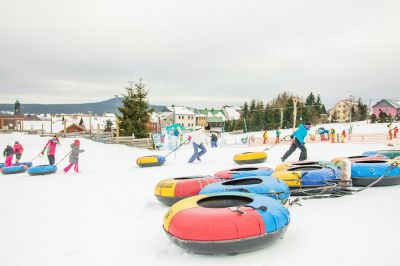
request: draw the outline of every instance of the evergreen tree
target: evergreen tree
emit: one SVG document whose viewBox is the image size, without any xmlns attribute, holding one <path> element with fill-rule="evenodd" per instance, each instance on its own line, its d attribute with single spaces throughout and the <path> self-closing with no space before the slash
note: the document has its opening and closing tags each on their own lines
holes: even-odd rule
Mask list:
<svg viewBox="0 0 400 266">
<path fill-rule="evenodd" d="M 361 120 L 362 121 L 367 119 L 368 113 L 368 109 L 367 105 L 362 103 L 361 99 L 360 97 L 358 101 L 359 111 L 359 120 Z"/>
<path fill-rule="evenodd" d="M 377 116 L 374 114 L 373 113 L 370 117 L 371 123 L 376 123 L 378 120 Z"/>
<path fill-rule="evenodd" d="M 112 130 L 112 126 L 113 124 L 111 120 L 106 120 L 106 123 L 104 131 L 107 132 L 111 132 Z"/>
<path fill-rule="evenodd" d="M 249 108 L 247 102 L 245 102 L 242 108 L 242 117 L 246 119 L 248 117 L 249 113 Z"/>
<path fill-rule="evenodd" d="M 380 110 L 379 117 L 379 123 L 383 123 L 386 122 L 387 118 L 387 114 L 385 112 L 381 111 Z"/>
<path fill-rule="evenodd" d="M 312 106 L 316 104 L 315 99 L 315 97 L 313 93 L 311 92 L 307 98 L 305 104 L 307 106 Z"/>
<path fill-rule="evenodd" d="M 134 84 L 134 88 L 130 87 L 126 87 L 127 94 L 123 96 L 122 103 L 122 107 L 118 108 L 118 109 L 121 114 L 118 118 L 120 122 L 120 134 L 123 136 L 131 136 L 133 133 L 136 138 L 147 138 L 150 131 L 148 127 L 148 123 L 150 120 L 150 114 L 152 111 L 149 107 L 148 103 L 147 98 L 148 91 L 145 90 L 145 86 L 140 78 L 139 82 Z"/>
<path fill-rule="evenodd" d="M 318 93 L 317 98 L 315 102 L 315 110 L 316 110 L 318 115 L 319 115 L 323 114 L 322 110 L 326 108 L 322 105 L 321 100 L 320 93 L 319 95 Z M 326 109 L 325 112 L 324 114 L 326 114 Z"/>
<path fill-rule="evenodd" d="M 84 128 L 85 127 L 84 122 L 82 116 L 79 123 L 79 127 L 80 126 Z"/>
<path fill-rule="evenodd" d="M 257 101 L 254 113 L 254 121 L 253 119 L 254 127 L 253 125 L 254 129 L 252 130 L 256 131 L 259 131 L 263 129 L 265 127 L 263 121 L 263 113 L 264 105 L 262 101 Z"/>
</svg>

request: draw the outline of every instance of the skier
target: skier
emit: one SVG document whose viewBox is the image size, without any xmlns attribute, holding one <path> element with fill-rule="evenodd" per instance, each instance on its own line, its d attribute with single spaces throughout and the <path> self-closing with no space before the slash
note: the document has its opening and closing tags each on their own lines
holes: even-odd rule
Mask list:
<svg viewBox="0 0 400 266">
<path fill-rule="evenodd" d="M 16 157 L 16 163 L 18 164 L 21 158 L 22 154 L 24 150 L 23 146 L 17 141 L 15 141 L 15 143 L 13 147 L 13 150 Z"/>
<path fill-rule="evenodd" d="M 397 137 L 399 130 L 397 126 L 395 126 L 393 130 L 394 135 L 393 136 L 394 138 L 398 138 Z"/>
<path fill-rule="evenodd" d="M 311 123 L 307 120 L 304 124 L 300 124 L 297 130 L 291 135 L 292 141 L 292 143 L 288 151 L 281 158 L 282 162 L 284 162 L 298 147 L 301 151 L 299 161 L 302 161 L 307 159 L 307 149 L 306 149 L 304 140 L 307 135 L 307 131 L 311 129 Z"/>
<path fill-rule="evenodd" d="M 70 164 L 66 167 L 64 169 L 64 173 L 66 173 L 70 170 L 73 165 L 74 167 L 74 171 L 77 173 L 79 173 L 79 164 L 78 166 L 79 160 L 79 154 L 85 151 L 82 149 L 80 149 L 80 142 L 79 140 L 75 140 L 71 146 L 71 150 L 70 154 L 69 159 Z"/>
<path fill-rule="evenodd" d="M 208 124 L 206 127 L 196 127 L 194 131 L 190 135 L 193 142 L 193 146 L 194 152 L 188 162 L 192 164 L 195 159 L 201 161 L 200 157 L 206 153 L 207 151 L 204 145 L 205 143 L 206 145 L 208 136 L 207 132 L 210 128 Z M 201 150 L 200 152 L 197 150 Z"/>
<path fill-rule="evenodd" d="M 12 166 L 12 161 L 14 153 L 13 149 L 10 145 L 6 145 L 8 146 L 4 149 L 3 154 L 6 158 L 4 165 L 4 167 L 7 167 Z"/>
<path fill-rule="evenodd" d="M 55 134 L 52 139 L 49 140 L 43 149 L 41 153 L 41 155 L 44 155 L 44 153 L 46 150 L 47 148 L 47 154 L 50 166 L 55 164 L 55 159 L 56 145 L 61 143 L 59 141 L 59 140 Z"/>
</svg>

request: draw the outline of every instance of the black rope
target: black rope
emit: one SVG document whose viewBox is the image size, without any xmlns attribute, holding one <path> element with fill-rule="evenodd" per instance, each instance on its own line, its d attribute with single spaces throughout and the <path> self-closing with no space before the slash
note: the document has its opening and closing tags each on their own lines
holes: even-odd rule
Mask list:
<svg viewBox="0 0 400 266">
<path fill-rule="evenodd" d="M 386 172 L 376 180 L 365 187 L 363 187 L 359 189 L 353 189 L 339 186 L 339 185 L 332 186 L 332 188 L 327 195 L 321 195 L 324 193 L 328 191 L 328 189 L 325 190 L 320 193 L 308 196 L 307 197 L 297 198 L 289 203 L 290 207 L 291 206 L 295 204 L 302 206 L 300 202 L 302 200 L 313 199 L 332 198 L 336 198 L 344 196 L 353 195 L 354 193 L 358 193 L 363 191 L 379 182 L 381 180 L 391 172 L 397 167 L 399 166 L 399 162 L 395 161 L 389 165 Z"/>
<path fill-rule="evenodd" d="M 60 163 L 66 158 L 68 158 L 66 157 L 70 155 L 69 154 L 73 151 L 68 152 L 60 161 L 59 161 L 55 164 L 56 166 Z"/>
</svg>

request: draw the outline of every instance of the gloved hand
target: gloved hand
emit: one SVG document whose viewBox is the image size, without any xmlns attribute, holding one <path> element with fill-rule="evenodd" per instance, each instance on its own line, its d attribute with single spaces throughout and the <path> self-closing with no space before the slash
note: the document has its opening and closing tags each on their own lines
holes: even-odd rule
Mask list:
<svg viewBox="0 0 400 266">
<path fill-rule="evenodd" d="M 290 136 L 291 141 L 294 137 L 293 135 L 290 135 Z"/>
<path fill-rule="evenodd" d="M 190 142 L 192 138 L 190 135 L 189 135 L 187 139 L 188 142 Z"/>
<path fill-rule="evenodd" d="M 39 153 L 42 155 L 44 155 L 44 152 Z"/>
</svg>

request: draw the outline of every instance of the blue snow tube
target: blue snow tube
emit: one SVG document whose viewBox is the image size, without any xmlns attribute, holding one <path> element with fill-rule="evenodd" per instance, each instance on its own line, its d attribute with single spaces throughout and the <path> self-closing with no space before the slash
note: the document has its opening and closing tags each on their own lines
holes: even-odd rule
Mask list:
<svg viewBox="0 0 400 266">
<path fill-rule="evenodd" d="M 32 166 L 32 162 L 20 162 L 22 163 L 17 163 L 13 164 L 13 166 L 24 165 L 26 165 L 28 168 Z M 0 163 L 0 168 L 3 168 L 4 167 L 4 163 Z"/>
<path fill-rule="evenodd" d="M 37 166 L 34 166 L 30 168 L 29 167 L 28 174 L 32 176 L 39 175 L 46 175 L 54 173 L 57 171 L 57 166 L 55 165 L 41 165 Z"/>
<path fill-rule="evenodd" d="M 389 157 L 387 158 L 393 159 L 399 156 L 400 156 L 400 150 L 378 150 L 374 151 L 367 151 L 363 153 L 362 154 L 362 155 L 369 156 L 380 156 L 378 155 Z"/>
<path fill-rule="evenodd" d="M 224 179 L 234 179 L 246 177 L 261 176 L 271 176 L 274 171 L 272 168 L 266 167 L 238 167 L 240 168 L 236 168 L 220 171 L 214 174 L 214 177 Z"/>
<path fill-rule="evenodd" d="M 374 185 L 374 187 L 379 186 L 387 186 L 396 185 L 400 184 L 400 167 L 396 167 L 389 173 L 387 173 L 390 168 L 390 163 L 377 161 L 375 162 L 369 162 L 367 163 L 363 162 L 358 163 L 356 162 L 352 164 L 351 169 L 351 174 L 352 182 L 353 186 L 359 186 L 363 187 L 370 184 L 384 175 L 385 175 L 379 182 Z"/>
<path fill-rule="evenodd" d="M 8 166 L 10 167 L 5 167 L 1 168 L 1 172 L 5 175 L 12 174 L 16 174 L 25 172 L 28 168 L 28 166 L 21 164 L 17 164 L 19 165 Z"/>
<path fill-rule="evenodd" d="M 303 172 L 302 177 L 302 185 L 305 186 L 321 186 L 325 185 L 331 181 L 339 180 L 341 176 L 341 171 L 337 168 L 320 168 L 322 169 L 307 171 L 307 170 Z"/>
<path fill-rule="evenodd" d="M 341 176 L 341 170 L 337 167 L 324 167 L 316 165 L 310 165 L 308 166 L 292 167 L 285 170 L 275 171 L 272 176 L 282 180 L 290 187 L 291 191 L 291 195 L 296 196 L 308 195 L 301 189 L 310 189 L 314 188 L 313 193 L 319 191 L 323 191 L 325 186 L 327 186 L 340 180 Z"/>
<path fill-rule="evenodd" d="M 286 203 L 290 196 L 290 191 L 288 185 L 283 181 L 273 177 L 269 176 L 251 176 L 253 177 L 248 177 L 210 184 L 205 187 L 201 190 L 199 194 L 205 194 L 226 192 L 230 192 L 234 191 L 252 193 L 267 196 L 281 201 L 283 204 Z"/>
</svg>

